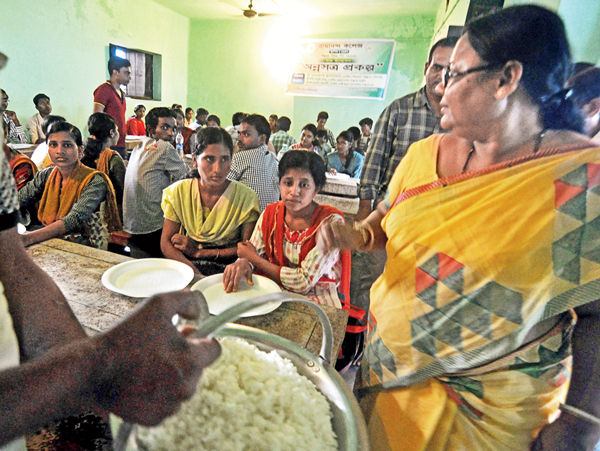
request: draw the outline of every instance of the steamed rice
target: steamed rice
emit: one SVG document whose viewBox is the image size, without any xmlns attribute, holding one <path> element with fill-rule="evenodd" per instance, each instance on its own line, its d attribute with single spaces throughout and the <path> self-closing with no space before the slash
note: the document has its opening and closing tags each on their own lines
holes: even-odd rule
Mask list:
<svg viewBox="0 0 600 451">
<path fill-rule="evenodd" d="M 222 356 L 203 373 L 196 396 L 183 405 L 181 411 L 155 428 L 139 428 L 137 435 L 139 444 L 150 451 L 183 450 L 234 450 L 321 451 L 337 450 L 337 443 L 331 422 L 332 414 L 326 399 L 306 377 L 300 375 L 294 365 L 275 351 L 268 353 L 261 351 L 255 346 L 239 339 L 222 339 Z"/>
</svg>

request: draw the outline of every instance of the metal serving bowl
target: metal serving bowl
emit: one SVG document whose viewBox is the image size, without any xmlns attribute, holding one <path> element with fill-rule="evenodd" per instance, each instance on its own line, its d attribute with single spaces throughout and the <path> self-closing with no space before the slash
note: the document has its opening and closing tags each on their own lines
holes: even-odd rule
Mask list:
<svg viewBox="0 0 600 451">
<path fill-rule="evenodd" d="M 284 358 L 288 359 L 296 366 L 298 373 L 308 378 L 328 400 L 333 415 L 332 422 L 333 429 L 337 437 L 339 451 L 369 451 L 366 425 L 356 399 L 343 379 L 330 363 L 332 361 L 333 333 L 328 317 L 317 304 L 299 295 L 288 293 L 276 293 L 249 300 L 233 307 L 201 324 L 194 336 L 234 337 L 239 338 L 257 346 L 262 351 L 269 352 L 274 350 Z M 290 340 L 255 328 L 229 323 L 241 314 L 266 303 L 275 302 L 299 302 L 307 304 L 317 313 L 323 328 L 323 342 L 319 357 Z M 130 440 L 127 447 L 131 426 L 124 423 L 119 430 L 114 446 L 116 451 L 133 450 L 135 445 Z"/>
</svg>

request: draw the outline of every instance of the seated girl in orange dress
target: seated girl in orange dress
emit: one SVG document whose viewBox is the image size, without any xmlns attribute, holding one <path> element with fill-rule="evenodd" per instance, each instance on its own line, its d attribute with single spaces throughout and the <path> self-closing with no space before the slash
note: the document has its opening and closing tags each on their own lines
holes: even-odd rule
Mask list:
<svg viewBox="0 0 600 451">
<path fill-rule="evenodd" d="M 252 285 L 252 275 L 253 271 L 266 276 L 283 286 L 284 289 L 305 295 L 318 303 L 341 308 L 341 303 L 337 295 L 337 289 L 341 276 L 341 265 L 338 249 L 333 249 L 323 254 L 316 249 L 316 233 L 324 223 L 344 223 L 343 214 L 333 207 L 316 204 L 314 197 L 324 185 L 326 180 L 324 162 L 317 154 L 290 149 L 282 158 L 279 164 L 280 191 L 282 200 L 268 206 L 258 220 L 255 230 L 250 240 L 238 244 L 238 260 L 225 268 L 223 280 L 226 292 L 236 291 L 242 278 Z"/>
</svg>

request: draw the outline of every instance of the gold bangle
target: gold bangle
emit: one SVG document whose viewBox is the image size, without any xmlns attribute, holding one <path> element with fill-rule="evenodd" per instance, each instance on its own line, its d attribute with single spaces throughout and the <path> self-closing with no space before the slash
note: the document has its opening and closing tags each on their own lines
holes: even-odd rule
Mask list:
<svg viewBox="0 0 600 451">
<path fill-rule="evenodd" d="M 368 252 L 372 251 L 374 244 L 375 240 L 374 233 L 373 229 L 369 223 L 365 221 L 355 222 L 353 226 L 353 229 L 361 234 L 363 245 L 361 250 Z"/>
</svg>

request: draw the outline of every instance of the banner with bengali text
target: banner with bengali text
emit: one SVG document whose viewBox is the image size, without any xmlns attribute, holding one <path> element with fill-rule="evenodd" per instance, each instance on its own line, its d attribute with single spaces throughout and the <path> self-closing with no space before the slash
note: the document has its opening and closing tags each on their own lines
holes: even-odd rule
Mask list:
<svg viewBox="0 0 600 451">
<path fill-rule="evenodd" d="M 300 41 L 300 58 L 290 71 L 286 93 L 290 95 L 343 98 L 370 99 L 384 99 L 392 66 L 396 40 L 372 39 L 312 39 Z"/>
</svg>

